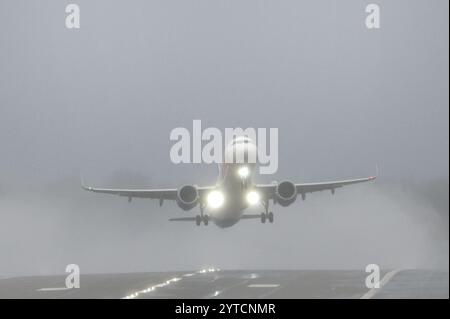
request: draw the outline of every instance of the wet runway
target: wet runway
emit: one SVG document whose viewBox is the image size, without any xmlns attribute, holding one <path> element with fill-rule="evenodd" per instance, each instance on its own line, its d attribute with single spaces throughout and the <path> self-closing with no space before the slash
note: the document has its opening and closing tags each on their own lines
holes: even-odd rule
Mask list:
<svg viewBox="0 0 450 319">
<path fill-rule="evenodd" d="M 0 298 L 238 298 L 350 298 L 449 298 L 449 277 L 447 271 L 431 270 L 389 270 L 381 273 L 382 285 L 379 289 L 369 289 L 364 285 L 367 274 L 363 271 L 347 270 L 267 270 L 243 271 L 220 270 L 212 268 L 190 272 L 163 272 L 116 274 L 99 274 L 81 275 L 79 289 L 65 289 L 65 276 L 45 276 L 10 278 L 0 279 Z"/>
</svg>

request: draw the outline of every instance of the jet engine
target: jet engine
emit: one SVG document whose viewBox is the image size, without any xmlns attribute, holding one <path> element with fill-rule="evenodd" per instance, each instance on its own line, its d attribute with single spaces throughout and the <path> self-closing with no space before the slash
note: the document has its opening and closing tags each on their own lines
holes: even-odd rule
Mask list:
<svg viewBox="0 0 450 319">
<path fill-rule="evenodd" d="M 279 183 L 276 188 L 276 197 L 277 201 L 281 206 L 285 207 L 289 205 L 295 201 L 297 196 L 297 190 L 295 184 L 289 181 L 284 181 L 280 183 Z"/>
<path fill-rule="evenodd" d="M 185 211 L 189 210 L 193 208 L 197 205 L 199 197 L 197 188 L 195 186 L 189 185 L 185 185 L 179 189 L 177 193 L 177 197 L 176 201 L 179 207 Z"/>
</svg>

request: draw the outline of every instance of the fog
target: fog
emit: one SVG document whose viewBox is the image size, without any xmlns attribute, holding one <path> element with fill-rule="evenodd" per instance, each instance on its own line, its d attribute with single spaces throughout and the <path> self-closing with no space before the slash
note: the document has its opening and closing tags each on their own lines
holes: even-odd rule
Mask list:
<svg viewBox="0 0 450 319">
<path fill-rule="evenodd" d="M 282 268 L 361 269 L 371 262 L 386 268 L 448 268 L 449 103 L 448 86 L 448 1 L 378 1 L 381 8 L 381 29 L 369 30 L 364 26 L 366 3 L 359 1 L 207 1 L 73 1 L 81 7 L 81 29 L 68 31 L 64 25 L 66 1 L 1 1 L 0 7 L 0 276 L 61 273 L 69 262 L 79 264 L 82 272 L 119 272 L 194 269 L 208 265 L 228 269 Z M 275 175 L 257 177 L 257 183 L 288 179 L 302 183 L 372 175 L 378 165 L 381 174 L 375 183 L 345 187 L 332 196 L 329 192 L 314 194 L 286 208 L 274 206 L 275 224 L 245 220 L 228 229 L 167 222 L 168 217 L 194 216 L 198 211 L 183 212 L 172 202 L 159 208 L 157 201 L 135 199 L 130 205 L 124 198 L 83 192 L 79 186 L 80 173 L 88 184 L 115 187 L 177 187 L 186 183 L 205 185 L 215 183 L 217 169 L 214 165 L 174 164 L 169 159 L 171 129 L 178 127 L 191 128 L 193 119 L 202 119 L 202 126 L 279 128 L 279 169 Z"/>
</svg>

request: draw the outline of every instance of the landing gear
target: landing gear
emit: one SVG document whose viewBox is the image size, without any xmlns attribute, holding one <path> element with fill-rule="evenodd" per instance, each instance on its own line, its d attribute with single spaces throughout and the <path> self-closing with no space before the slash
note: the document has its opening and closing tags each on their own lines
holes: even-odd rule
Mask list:
<svg viewBox="0 0 450 319">
<path fill-rule="evenodd" d="M 268 212 L 270 213 L 261 213 L 261 222 L 264 223 L 266 222 L 267 219 L 270 223 L 273 223 L 274 219 L 274 217 L 273 212 Z"/>
<path fill-rule="evenodd" d="M 273 223 L 274 219 L 274 215 L 273 212 L 269 212 L 268 210 L 269 206 L 267 201 L 263 202 L 263 204 L 265 211 L 266 212 L 261 213 L 261 222 L 264 223 L 265 223 L 267 219 L 268 219 L 270 223 Z"/>
<path fill-rule="evenodd" d="M 200 226 L 203 221 L 203 223 L 206 227 L 207 226 L 209 222 L 209 216 L 205 215 L 201 216 L 202 215 L 197 215 L 195 218 L 196 225 L 199 226 Z"/>
<path fill-rule="evenodd" d="M 199 226 L 203 222 L 204 225 L 207 226 L 209 222 L 209 217 L 208 215 L 204 215 L 204 206 L 201 202 L 200 207 L 200 215 L 197 215 L 195 219 L 196 225 Z"/>
</svg>

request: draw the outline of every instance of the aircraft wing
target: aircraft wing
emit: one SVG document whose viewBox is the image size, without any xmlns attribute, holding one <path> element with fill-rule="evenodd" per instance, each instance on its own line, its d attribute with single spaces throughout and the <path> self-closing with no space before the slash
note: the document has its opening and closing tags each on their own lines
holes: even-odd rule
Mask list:
<svg viewBox="0 0 450 319">
<path fill-rule="evenodd" d="M 177 195 L 177 189 L 121 189 L 103 188 L 99 188 L 81 185 L 84 190 L 99 193 L 110 194 L 132 198 L 143 198 L 158 199 L 171 200 L 175 200 Z"/>
<path fill-rule="evenodd" d="M 355 179 L 346 180 L 338 181 L 311 183 L 296 184 L 297 192 L 301 194 L 306 193 L 310 193 L 320 191 L 329 190 L 333 191 L 334 189 L 342 187 L 348 185 L 359 183 L 371 181 L 375 179 L 375 176 L 371 176 L 371 177 Z"/>
<path fill-rule="evenodd" d="M 139 189 L 101 188 L 87 186 L 82 183 L 82 188 L 87 191 L 95 192 L 96 193 L 111 194 L 126 197 L 130 200 L 133 198 L 144 198 L 164 200 L 176 200 L 177 196 L 178 189 L 165 188 L 161 189 Z M 198 187 L 199 196 L 203 196 L 201 195 L 212 187 Z"/>
<path fill-rule="evenodd" d="M 330 190 L 333 194 L 335 189 L 348 185 L 366 182 L 375 180 L 377 176 L 372 176 L 364 178 L 352 179 L 336 181 L 321 182 L 313 183 L 301 183 L 295 184 L 297 191 L 297 193 L 303 196 L 307 193 L 317 192 L 321 191 Z M 260 190 L 266 197 L 268 199 L 272 199 L 276 197 L 275 193 L 277 184 L 265 184 L 261 185 L 256 185 L 256 189 Z"/>
</svg>

